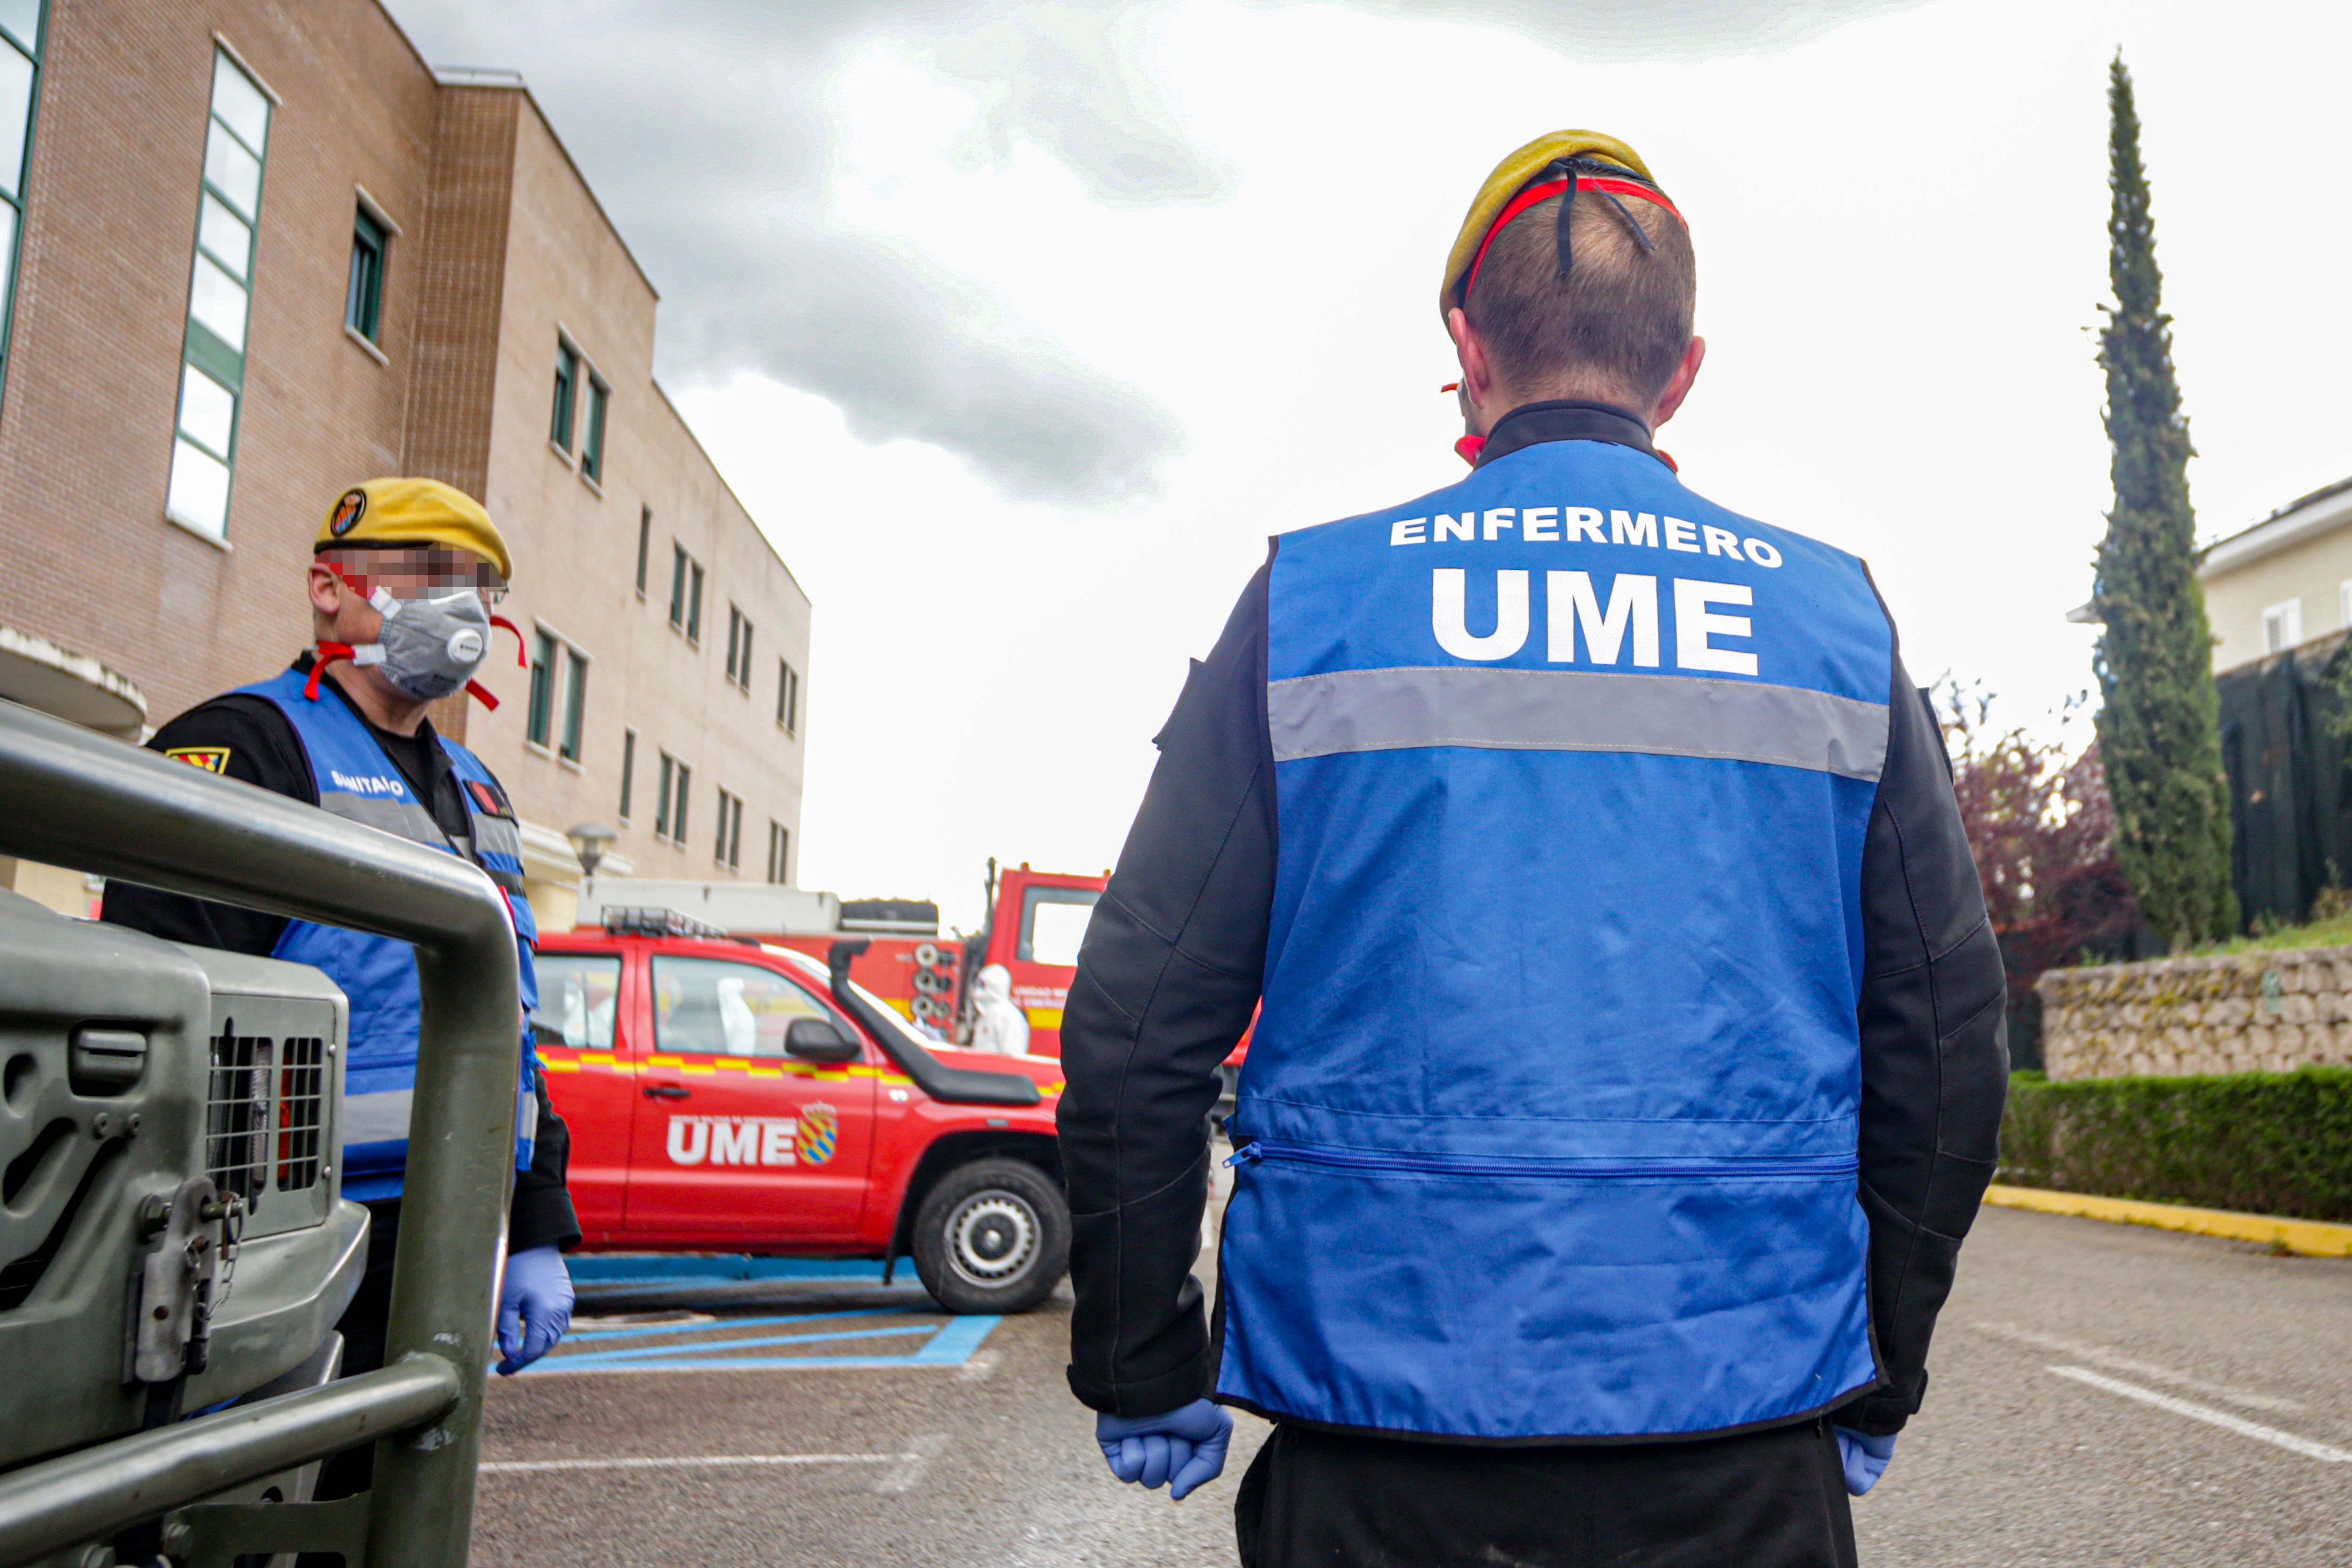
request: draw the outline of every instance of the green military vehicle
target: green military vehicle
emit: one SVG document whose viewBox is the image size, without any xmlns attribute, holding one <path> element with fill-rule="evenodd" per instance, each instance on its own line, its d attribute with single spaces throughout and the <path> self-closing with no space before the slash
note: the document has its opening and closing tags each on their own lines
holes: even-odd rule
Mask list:
<svg viewBox="0 0 2352 1568">
<path fill-rule="evenodd" d="M 341 1379 L 339 1320 L 366 1260 L 367 1212 L 341 1196 L 337 1166 L 346 1000 L 315 968 L 181 946 L 59 915 L 0 892 L 0 1568 L 223 1568 L 290 1564 L 299 1551 L 340 1553 L 347 1568 L 446 1568 L 465 1563 L 510 1149 L 518 998 L 511 932 L 498 890 L 469 864 L 0 702 L 0 852 L 402 938 L 416 945 L 424 1011 L 418 1089 L 384 1368 Z M 318 1460 L 368 1440 L 379 1443 L 371 1492 L 326 1503 L 310 1499 Z"/>
</svg>

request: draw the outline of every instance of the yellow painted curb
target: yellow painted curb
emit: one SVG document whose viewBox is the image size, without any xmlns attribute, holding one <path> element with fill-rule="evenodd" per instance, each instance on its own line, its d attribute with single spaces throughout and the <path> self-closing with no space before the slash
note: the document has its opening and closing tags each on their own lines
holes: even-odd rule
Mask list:
<svg viewBox="0 0 2352 1568">
<path fill-rule="evenodd" d="M 2331 1258 L 2352 1257 L 2352 1225 L 2284 1218 L 1998 1185 L 1989 1186 L 1983 1201 L 1989 1205 L 2144 1226 L 2273 1246 L 2297 1255 Z"/>
</svg>

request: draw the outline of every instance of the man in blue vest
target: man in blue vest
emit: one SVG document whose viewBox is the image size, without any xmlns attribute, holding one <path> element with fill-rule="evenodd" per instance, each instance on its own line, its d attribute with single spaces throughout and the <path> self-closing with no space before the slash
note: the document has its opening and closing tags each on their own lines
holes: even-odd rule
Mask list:
<svg viewBox="0 0 2352 1568">
<path fill-rule="evenodd" d="M 507 545 L 482 506 L 451 486 L 430 479 L 375 479 L 342 494 L 318 533 L 307 580 L 315 643 L 279 675 L 202 704 L 163 727 L 148 744 L 167 756 L 469 860 L 489 874 L 513 912 L 524 1009 L 536 1003 L 531 954 L 537 930 L 524 890 L 519 823 L 500 784 L 467 748 L 437 734 L 425 716 L 429 702 L 466 689 L 488 696 L 471 677 L 485 659 L 512 565 Z M 347 1375 L 381 1365 L 419 1033 L 419 994 L 413 950 L 392 940 L 116 883 L 107 889 L 103 918 L 178 941 L 317 965 L 345 991 L 350 1006 L 341 1173 L 342 1194 L 368 1205 L 373 1219 L 367 1271 L 341 1323 Z M 565 1186 L 569 1134 L 551 1105 L 518 1019 L 516 1172 L 497 1338 L 509 1375 L 548 1352 L 567 1329 L 574 1295 L 561 1254 L 582 1237 Z"/>
<path fill-rule="evenodd" d="M 1074 1217 L 1072 1389 L 1092 1408 L 1114 1474 L 1182 1495 L 1222 1469 L 1232 1405 L 1275 1422 L 1236 1498 L 1244 1564 L 1589 1563 L 1805 1568 L 1855 1561 L 1848 1498 L 1874 1483 L 1926 1390 L 1927 1343 L 1992 1162 L 2006 1077 L 2002 973 L 1934 721 L 1860 559 L 1700 497 L 1652 442 L 1701 368 L 1685 223 L 1631 147 L 1593 132 L 1555 132 L 1505 159 L 1474 202 L 1443 276 L 1440 307 L 1462 362 L 1467 477 L 1405 505 L 1280 536 L 1160 736 L 1160 766 L 1087 936 L 1065 1018 L 1061 1137 Z M 1215 1070 L 1264 999 L 1231 1128 L 1236 1184 L 1223 1222 L 1213 1332 L 1192 1273 L 1207 1191 Z"/>
</svg>

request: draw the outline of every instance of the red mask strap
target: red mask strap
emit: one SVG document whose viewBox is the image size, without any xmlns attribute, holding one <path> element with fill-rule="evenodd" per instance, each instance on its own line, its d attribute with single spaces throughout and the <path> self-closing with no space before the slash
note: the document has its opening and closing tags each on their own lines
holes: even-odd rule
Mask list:
<svg viewBox="0 0 2352 1568">
<path fill-rule="evenodd" d="M 1478 434 L 1465 434 L 1454 443 L 1454 450 L 1465 462 L 1475 468 L 1487 438 Z"/>
<path fill-rule="evenodd" d="M 315 701 L 319 699 L 320 681 L 328 666 L 339 661 L 351 661 L 355 654 L 352 645 L 340 643 L 323 642 L 318 644 L 313 665 L 305 686 L 305 699 Z"/>
<path fill-rule="evenodd" d="M 1488 229 L 1464 283 L 1462 298 L 1465 307 L 1482 262 L 1496 235 L 1524 212 L 1541 202 L 1567 192 L 1571 182 L 1563 177 L 1529 187 L 1514 199 Z M 1573 182 L 1576 190 L 1636 197 L 1661 206 L 1687 226 L 1686 221 L 1664 193 L 1634 181 L 1580 175 Z"/>
<path fill-rule="evenodd" d="M 530 668 L 525 641 L 518 626 L 504 617 L 493 614 L 488 618 L 493 628 L 502 628 L 514 633 L 518 642 L 518 666 L 526 669 Z M 489 704 L 494 708 L 496 705 L 494 698 Z"/>
<path fill-rule="evenodd" d="M 487 708 L 495 711 L 499 705 L 499 699 L 478 681 L 468 680 L 465 688 L 468 694 L 482 703 Z"/>
<path fill-rule="evenodd" d="M 1662 449 L 1654 448 L 1654 455 L 1668 467 L 1671 472 L 1679 473 L 1678 465 L 1671 455 Z"/>
</svg>

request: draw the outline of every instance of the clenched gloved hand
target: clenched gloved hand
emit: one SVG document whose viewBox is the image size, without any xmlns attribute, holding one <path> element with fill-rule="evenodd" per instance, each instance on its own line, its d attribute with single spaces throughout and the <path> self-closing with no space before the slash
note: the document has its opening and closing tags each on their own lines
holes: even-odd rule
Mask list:
<svg viewBox="0 0 2352 1568">
<path fill-rule="evenodd" d="M 1207 1399 L 1198 1399 L 1173 1411 L 1151 1417 L 1097 1416 L 1097 1440 L 1114 1475 L 1122 1482 L 1139 1482 L 1149 1490 L 1169 1483 L 1171 1500 L 1179 1500 L 1222 1472 L 1234 1424 L 1227 1412 Z"/>
<path fill-rule="evenodd" d="M 568 1329 L 576 1296 L 559 1247 L 551 1244 L 512 1254 L 508 1259 L 502 1282 L 496 1338 L 503 1357 L 495 1369 L 502 1375 L 512 1375 L 550 1352 Z"/>
<path fill-rule="evenodd" d="M 1839 1447 L 1847 1489 L 1851 1496 L 1860 1497 L 1869 1492 L 1890 1464 L 1896 1442 L 1895 1433 L 1876 1437 L 1840 1427 L 1833 1429 Z"/>
</svg>

